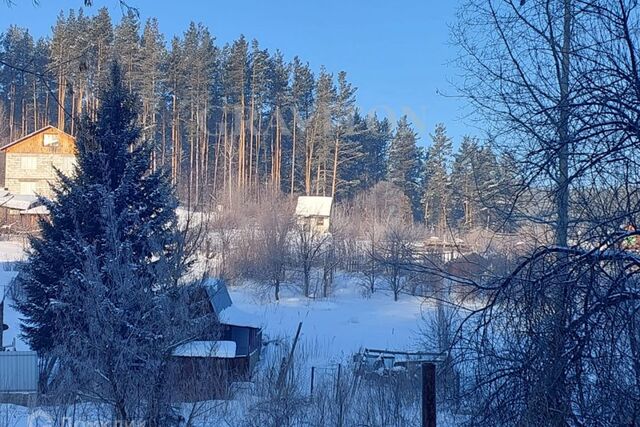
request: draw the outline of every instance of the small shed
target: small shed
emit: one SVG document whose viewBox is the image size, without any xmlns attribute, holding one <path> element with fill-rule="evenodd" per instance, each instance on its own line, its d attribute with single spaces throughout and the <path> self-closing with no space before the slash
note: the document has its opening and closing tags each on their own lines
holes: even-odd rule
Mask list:
<svg viewBox="0 0 640 427">
<path fill-rule="evenodd" d="M 329 232 L 331 214 L 333 202 L 333 197 L 313 196 L 299 196 L 298 199 L 295 212 L 296 222 L 306 231 L 321 234 Z"/>
<path fill-rule="evenodd" d="M 48 216 L 48 212 L 46 208 L 40 204 L 37 197 L 33 195 L 18 195 L 2 190 L 0 193 L 0 231 L 7 234 L 15 234 L 36 232 L 39 228 L 38 219 L 43 216 Z"/>
<path fill-rule="evenodd" d="M 233 305 L 225 283 L 222 279 L 210 278 L 204 282 L 201 291 L 195 296 L 198 315 L 214 314 L 220 323 L 220 328 L 195 340 L 184 344 L 174 350 L 171 364 L 172 376 L 176 383 L 174 393 L 176 399 L 180 401 L 189 401 L 208 400 L 225 398 L 228 394 L 228 387 L 233 382 L 250 380 L 255 367 L 260 358 L 262 343 L 262 329 L 249 315 Z"/>
<path fill-rule="evenodd" d="M 171 377 L 174 381 L 173 398 L 177 401 L 193 401 L 212 400 L 225 398 L 229 393 L 229 385 L 234 381 L 242 377 L 242 372 L 237 372 L 243 368 L 241 359 L 236 356 L 236 343 L 232 341 L 214 340 L 210 341 L 193 341 L 182 345 L 174 350 L 172 360 L 170 365 Z"/>
<path fill-rule="evenodd" d="M 246 376 L 250 377 L 252 371 L 259 359 L 262 342 L 262 329 L 249 314 L 244 312 L 233 304 L 224 281 L 218 278 L 210 278 L 204 284 L 210 304 L 212 310 L 215 314 L 219 321 L 221 326 L 221 335 L 217 338 L 223 341 L 232 341 L 236 343 L 236 357 L 245 358 L 247 366 Z"/>
</svg>

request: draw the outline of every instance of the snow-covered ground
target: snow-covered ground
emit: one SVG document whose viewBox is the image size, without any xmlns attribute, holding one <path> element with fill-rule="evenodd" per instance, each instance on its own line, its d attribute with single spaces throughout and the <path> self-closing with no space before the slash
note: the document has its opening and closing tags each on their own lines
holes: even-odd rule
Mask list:
<svg viewBox="0 0 640 427">
<path fill-rule="evenodd" d="M 337 275 L 333 296 L 325 299 L 310 299 L 300 295 L 299 289 L 285 287 L 278 302 L 274 301 L 273 295 L 265 295 L 248 286 L 233 287 L 229 289 L 234 305 L 244 312 L 255 322 L 262 325 L 266 340 L 291 339 L 295 333 L 299 322 L 303 323 L 299 345 L 313 354 L 307 354 L 309 364 L 325 364 L 336 363 L 349 359 L 356 352 L 363 348 L 386 349 L 406 351 L 417 350 L 420 340 L 419 332 L 423 324 L 423 318 L 427 316 L 432 308 L 420 298 L 404 295 L 396 303 L 390 294 L 384 291 L 378 291 L 369 297 L 365 297 L 357 279 L 351 276 Z"/>
<path fill-rule="evenodd" d="M 25 255 L 24 250 L 24 241 L 17 241 L 9 240 L 7 241 L 0 241 L 0 261 L 4 262 L 9 261 L 18 261 L 24 259 Z"/>
<path fill-rule="evenodd" d="M 268 343 L 263 353 L 264 357 L 263 366 L 268 366 L 270 357 L 278 354 L 278 343 L 291 342 L 300 321 L 302 325 L 297 354 L 302 357 L 296 368 L 307 372 L 311 366 L 320 367 L 346 363 L 352 359 L 353 354 L 364 348 L 385 349 L 405 351 L 420 350 L 420 331 L 424 326 L 424 319 L 432 313 L 433 307 L 420 298 L 403 294 L 398 302 L 394 302 L 391 293 L 380 290 L 366 297 L 357 277 L 351 275 L 337 274 L 332 295 L 328 298 L 309 299 L 302 296 L 299 287 L 291 285 L 282 288 L 280 301 L 274 301 L 272 292 L 251 284 L 230 287 L 229 292 L 234 304 L 234 316 L 246 316 L 247 323 L 262 325 L 264 332 L 264 338 Z M 0 290 L 4 290 L 16 274 L 14 262 L 24 258 L 23 245 L 19 242 L 0 242 Z M 10 300 L 5 306 L 5 322 L 10 326 L 4 335 L 5 345 L 16 338 L 16 350 L 28 350 L 26 344 L 19 339 L 20 327 L 19 315 L 11 306 Z M 25 425 L 30 410 L 9 405 L 0 405 L 0 416 L 8 421 L 8 425 Z M 240 406 L 246 403 L 239 400 L 235 403 Z"/>
<path fill-rule="evenodd" d="M 432 308 L 420 298 L 404 295 L 395 303 L 389 293 L 381 290 L 368 297 L 363 296 L 363 289 L 354 276 L 337 275 L 333 295 L 323 299 L 311 299 L 301 296 L 298 288 L 283 286 L 280 302 L 274 301 L 273 295 L 250 285 L 230 287 L 229 291 L 235 307 L 242 311 L 251 323 L 262 325 L 267 340 L 289 340 L 295 333 L 299 322 L 303 322 L 299 346 L 315 353 L 310 363 L 324 364 L 335 363 L 345 360 L 362 348 L 405 350 L 417 350 L 420 341 L 419 332 L 425 318 Z M 4 291 L 16 274 L 13 263 L 24 258 L 24 248 L 21 242 L 1 241 L 0 246 L 0 290 Z M 5 306 L 5 322 L 10 326 L 3 336 L 5 344 L 16 338 L 17 350 L 28 350 L 26 346 L 19 338 L 19 316 L 8 302 Z"/>
</svg>

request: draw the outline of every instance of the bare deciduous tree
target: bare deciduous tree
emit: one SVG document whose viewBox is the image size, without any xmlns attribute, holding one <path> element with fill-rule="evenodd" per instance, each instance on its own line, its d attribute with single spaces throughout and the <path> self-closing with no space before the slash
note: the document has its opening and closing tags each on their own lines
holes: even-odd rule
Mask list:
<svg viewBox="0 0 640 427">
<path fill-rule="evenodd" d="M 615 425 L 636 423 L 639 417 L 637 404 L 620 409 L 617 400 L 639 401 L 640 384 L 619 378 L 619 370 L 635 373 L 633 327 L 640 298 L 635 278 L 637 255 L 622 242 L 634 235 L 638 215 L 637 132 L 638 72 L 636 68 L 638 16 L 636 1 L 527 0 L 468 0 L 461 8 L 461 21 L 454 34 L 463 51 L 461 66 L 467 72 L 462 91 L 472 102 L 505 153 L 509 153 L 519 177 L 515 200 L 502 208 L 522 226 L 541 225 L 551 231 L 550 236 L 535 240 L 535 247 L 524 254 L 506 276 L 468 284 L 479 306 L 473 307 L 457 332 L 458 364 L 464 375 L 467 401 L 476 411 L 470 424 L 512 425 L 582 425 L 603 422 Z"/>
<path fill-rule="evenodd" d="M 302 271 L 303 292 L 306 297 L 311 296 L 311 277 L 313 268 L 317 266 L 320 258 L 327 249 L 330 244 L 330 234 L 326 233 L 322 233 L 315 229 L 305 229 L 304 226 L 299 225 L 295 227 L 295 240 L 293 244 L 297 264 Z"/>
<path fill-rule="evenodd" d="M 291 209 L 282 209 L 286 202 L 274 199 L 269 203 L 263 204 L 264 211 L 260 221 L 258 234 L 259 234 L 258 260 L 256 266 L 258 276 L 267 281 L 274 291 L 274 298 L 279 301 L 281 285 L 285 277 L 286 269 L 289 262 L 290 254 L 289 237 L 294 223 Z"/>
<path fill-rule="evenodd" d="M 393 293 L 394 300 L 398 301 L 400 295 L 409 285 L 412 279 L 411 272 L 405 267 L 413 261 L 413 256 L 414 234 L 411 226 L 399 221 L 393 221 L 388 227 L 378 250 L 379 260 L 383 265 L 385 269 L 385 279 L 389 288 Z"/>
</svg>

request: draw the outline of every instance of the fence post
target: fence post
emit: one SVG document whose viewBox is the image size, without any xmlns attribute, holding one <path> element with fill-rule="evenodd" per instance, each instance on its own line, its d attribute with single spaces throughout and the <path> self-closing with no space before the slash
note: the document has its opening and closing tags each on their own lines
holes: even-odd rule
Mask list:
<svg viewBox="0 0 640 427">
<path fill-rule="evenodd" d="M 436 395 L 435 372 L 435 363 L 422 363 L 422 427 L 436 427 Z"/>
<path fill-rule="evenodd" d="M 299 322 L 295 336 L 292 345 L 288 358 L 283 358 L 283 363 L 280 370 L 277 381 L 276 386 L 278 390 L 281 390 L 284 385 L 294 354 L 295 349 L 299 338 L 302 325 L 302 322 Z"/>
<path fill-rule="evenodd" d="M 340 385 L 341 369 L 341 365 L 339 362 L 337 372 L 336 391 L 336 399 L 340 398 L 339 397 Z"/>
<path fill-rule="evenodd" d="M 2 299 L 0 302 L 0 351 L 3 351 L 3 343 L 4 323 L 4 295 Z"/>
<path fill-rule="evenodd" d="M 312 366 L 311 369 L 311 381 L 310 396 L 313 396 L 314 386 L 315 369 L 316 368 Z"/>
</svg>

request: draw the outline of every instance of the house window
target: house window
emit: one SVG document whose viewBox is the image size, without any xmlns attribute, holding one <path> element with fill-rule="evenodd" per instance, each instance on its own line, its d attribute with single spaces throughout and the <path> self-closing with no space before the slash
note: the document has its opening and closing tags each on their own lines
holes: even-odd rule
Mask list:
<svg viewBox="0 0 640 427">
<path fill-rule="evenodd" d="M 36 182 L 28 181 L 22 181 L 24 182 L 20 182 L 20 194 L 23 195 L 35 195 L 36 193 Z"/>
<path fill-rule="evenodd" d="M 317 218 L 316 223 L 317 226 L 324 226 L 324 218 Z"/>
<path fill-rule="evenodd" d="M 57 134 L 44 134 L 44 138 L 43 143 L 44 146 L 57 146 L 59 143 L 59 138 Z"/>
<path fill-rule="evenodd" d="M 21 160 L 21 168 L 24 170 L 36 170 L 38 165 L 37 158 L 38 157 L 22 157 Z"/>
</svg>

